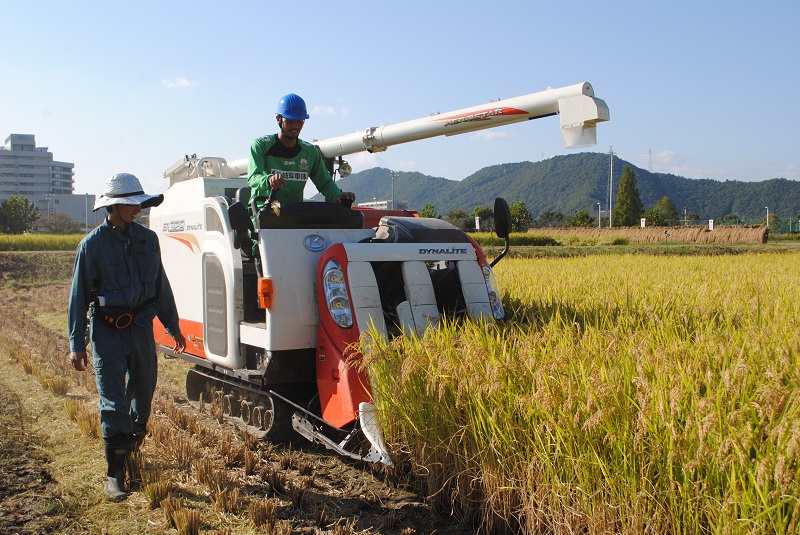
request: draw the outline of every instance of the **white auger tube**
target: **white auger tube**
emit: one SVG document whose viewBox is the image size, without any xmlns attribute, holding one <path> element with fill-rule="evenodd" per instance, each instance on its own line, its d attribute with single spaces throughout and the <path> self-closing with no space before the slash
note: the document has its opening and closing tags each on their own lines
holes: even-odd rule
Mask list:
<svg viewBox="0 0 800 535">
<path fill-rule="evenodd" d="M 591 83 L 583 83 L 557 88 L 444 113 L 433 114 L 427 117 L 390 125 L 366 128 L 365 130 L 332 138 L 315 141 L 326 160 L 364 151 L 375 152 L 385 151 L 389 146 L 445 135 L 450 136 L 530 120 L 559 115 L 563 146 L 575 148 L 596 144 L 596 124 L 610 119 L 609 109 L 604 101 L 595 97 Z M 177 161 L 164 172 L 164 177 L 170 180 L 170 185 L 183 180 L 200 177 L 235 178 L 247 174 L 248 158 L 242 158 L 230 161 L 217 157 L 199 158 L 195 155 L 187 156 Z"/>
<path fill-rule="evenodd" d="M 598 122 L 609 121 L 609 110 L 604 101 L 595 97 L 591 84 L 584 82 L 578 84 L 493 102 L 392 125 L 368 128 L 364 131 L 328 139 L 314 141 L 320 148 L 324 157 L 331 158 L 363 151 L 376 152 L 384 151 L 389 146 L 443 135 L 450 136 L 559 114 L 561 118 L 562 140 L 565 147 L 576 147 L 596 144 L 595 126 Z"/>
</svg>

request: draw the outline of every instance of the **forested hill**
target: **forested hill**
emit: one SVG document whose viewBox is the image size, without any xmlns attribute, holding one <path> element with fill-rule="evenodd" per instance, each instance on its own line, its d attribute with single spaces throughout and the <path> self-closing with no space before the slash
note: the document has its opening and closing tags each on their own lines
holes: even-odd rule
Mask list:
<svg viewBox="0 0 800 535">
<path fill-rule="evenodd" d="M 470 214 L 477 205 L 492 206 L 495 197 L 502 196 L 510 203 L 522 199 L 534 218 L 544 212 L 559 212 L 569 217 L 582 210 L 587 210 L 592 217 L 596 214 L 598 201 L 607 209 L 610 161 L 606 153 L 579 153 L 574 155 L 558 156 L 538 162 L 527 162 L 504 164 L 483 168 L 460 182 L 413 172 L 399 172 L 394 181 L 394 196 L 396 204 L 405 203 L 409 208 L 420 210 L 427 204 L 432 204 L 439 214 L 445 214 L 460 208 Z M 618 158 L 614 158 L 613 193 L 615 197 L 623 169 L 627 165 L 634 171 L 640 196 L 645 208 L 649 208 L 666 195 L 670 198 L 680 213 L 698 214 L 702 219 L 712 218 L 717 219 L 729 214 L 737 215 L 740 220 L 756 222 L 764 218 L 766 207 L 780 218 L 795 217 L 800 211 L 800 182 L 777 178 L 761 182 L 719 181 L 708 179 L 692 179 L 664 173 L 652 173 Z M 343 190 L 355 192 L 358 201 L 391 200 L 391 183 L 389 169 L 374 168 L 356 173 L 337 182 Z"/>
</svg>

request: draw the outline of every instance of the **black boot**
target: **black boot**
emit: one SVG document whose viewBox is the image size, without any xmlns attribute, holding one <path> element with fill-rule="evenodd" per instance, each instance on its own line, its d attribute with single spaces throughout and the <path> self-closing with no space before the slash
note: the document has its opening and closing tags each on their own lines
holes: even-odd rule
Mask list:
<svg viewBox="0 0 800 535">
<path fill-rule="evenodd" d="M 144 442 L 145 438 L 147 434 L 147 430 L 145 426 L 143 429 L 136 429 L 133 434 L 133 453 L 138 452 L 141 448 Z"/>
<path fill-rule="evenodd" d="M 107 471 L 107 481 L 104 486 L 104 491 L 107 497 L 112 500 L 120 500 L 125 498 L 128 494 L 124 491 L 125 473 L 125 462 L 127 457 L 131 454 L 133 442 L 132 437 L 124 436 L 105 439 L 105 454 L 108 468 Z"/>
</svg>

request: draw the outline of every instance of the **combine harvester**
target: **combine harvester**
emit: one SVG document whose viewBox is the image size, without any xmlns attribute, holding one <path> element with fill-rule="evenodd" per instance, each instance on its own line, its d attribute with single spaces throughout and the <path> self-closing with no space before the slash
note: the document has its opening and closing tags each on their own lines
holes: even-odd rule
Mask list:
<svg viewBox="0 0 800 535">
<path fill-rule="evenodd" d="M 510 216 L 507 203 L 499 197 L 495 202 L 496 233 L 507 243 L 499 257 L 490 263 L 472 237 L 442 220 L 421 218 L 413 211 L 352 209 L 336 203 L 306 202 L 283 207 L 277 215 L 268 202 L 256 213 L 261 198 L 250 199 L 246 161 L 186 156 L 163 173 L 170 183 L 162 204 L 150 210 L 150 227 L 159 234 L 164 265 L 174 291 L 187 348 L 179 357 L 194 364 L 186 379 L 187 398 L 193 402 L 216 400 L 226 416 L 263 438 L 276 442 L 289 440 L 298 434 L 354 459 L 393 464 L 383 441 L 367 372 L 358 370 L 360 337 L 371 330 L 386 338 L 424 332 L 445 317 L 467 317 L 495 323 L 505 316 L 492 267 L 509 249 Z M 341 157 L 361 151 L 380 152 L 390 146 L 441 135 L 454 135 L 559 114 L 564 147 L 595 145 L 595 124 L 609 119 L 609 110 L 587 82 L 568 86 L 333 138 L 316 141 L 332 174 L 347 176 L 351 168 Z M 157 325 L 157 340 L 163 353 L 172 354 L 170 337 Z M 258 242 L 257 258 L 251 253 L 253 240 Z"/>
</svg>

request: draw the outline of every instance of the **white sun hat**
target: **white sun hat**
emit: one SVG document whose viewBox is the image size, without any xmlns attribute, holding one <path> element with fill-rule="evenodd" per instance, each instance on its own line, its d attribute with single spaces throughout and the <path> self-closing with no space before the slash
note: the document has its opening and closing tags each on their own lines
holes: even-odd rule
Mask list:
<svg viewBox="0 0 800 535">
<path fill-rule="evenodd" d="M 126 173 L 119 173 L 110 177 L 105 184 L 105 191 L 95 202 L 93 211 L 97 211 L 98 209 L 116 204 L 131 205 L 141 205 L 143 209 L 160 205 L 163 200 L 163 194 L 155 195 L 149 195 L 145 194 L 138 178 L 132 174 Z"/>
</svg>

